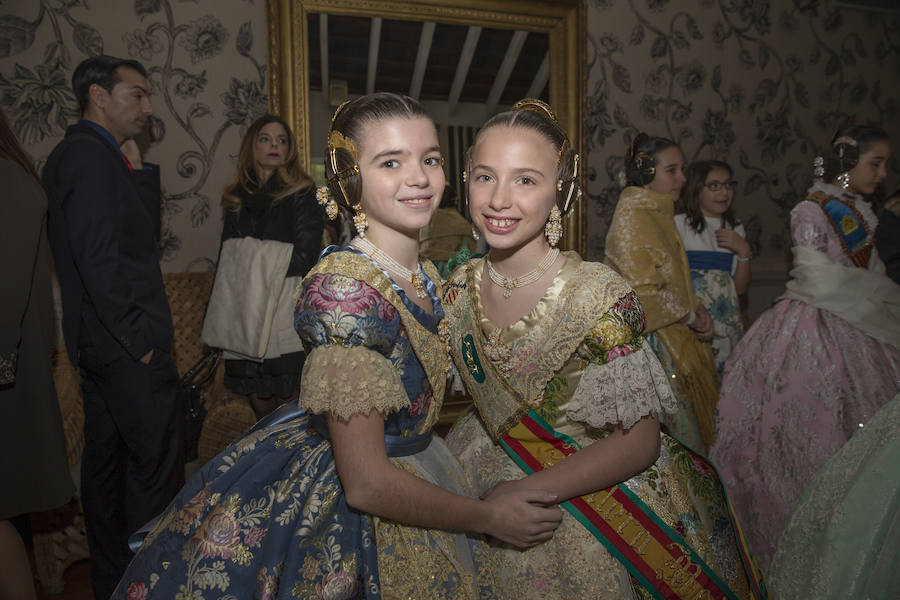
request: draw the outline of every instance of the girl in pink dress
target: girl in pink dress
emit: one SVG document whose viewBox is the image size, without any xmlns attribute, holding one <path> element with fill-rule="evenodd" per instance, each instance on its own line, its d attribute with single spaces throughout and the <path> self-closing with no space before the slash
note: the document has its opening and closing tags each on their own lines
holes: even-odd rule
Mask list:
<svg viewBox="0 0 900 600">
<path fill-rule="evenodd" d="M 817 180 L 791 214 L 794 262 L 785 295 L 758 319 L 732 353 L 725 369 L 718 408 L 717 440 L 710 453 L 723 477 L 750 543 L 763 568 L 767 568 L 783 529 L 804 488 L 820 467 L 900 389 L 900 288 L 889 279 L 872 243 L 877 220 L 864 196 L 873 193 L 885 176 L 892 147 L 883 129 L 853 124 L 837 133 L 823 160 L 816 159 Z"/>
</svg>

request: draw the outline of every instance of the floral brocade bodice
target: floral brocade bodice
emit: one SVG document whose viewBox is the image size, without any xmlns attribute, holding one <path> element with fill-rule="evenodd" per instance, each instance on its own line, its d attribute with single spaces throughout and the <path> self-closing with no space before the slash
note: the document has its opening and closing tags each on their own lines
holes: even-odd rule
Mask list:
<svg viewBox="0 0 900 600">
<path fill-rule="evenodd" d="M 655 389 L 658 379 L 665 385 L 661 370 L 652 377 L 643 334 L 646 318 L 636 293 L 605 265 L 585 263 L 574 253 L 567 253 L 565 265 L 533 309 L 516 322 L 499 329 L 485 316 L 481 303 L 481 289 L 485 282 L 483 261 L 473 261 L 467 268 L 469 275 L 463 289 L 472 306 L 471 316 L 460 306 L 446 306 L 451 319 L 473 319 L 485 360 L 490 362 L 493 370 L 517 396 L 524 408 L 533 408 L 555 429 L 578 440 L 614 425 L 630 427 L 643 416 L 661 410 Z M 476 396 L 476 403 L 483 415 L 492 410 L 494 401 Z M 449 290 L 464 283 L 460 272 L 449 280 Z M 607 386 L 614 381 L 620 381 L 623 373 L 630 379 L 629 386 Z M 456 347 L 454 328 L 451 324 L 451 350 Z M 465 368 L 464 359 L 456 361 L 460 368 Z M 509 420 L 496 418 L 497 424 Z"/>
<path fill-rule="evenodd" d="M 439 411 L 441 398 L 436 398 L 428 370 L 416 350 L 417 344 L 411 340 L 410 328 L 415 327 L 420 338 L 434 338 L 426 349 L 445 348 L 438 336 L 438 325 L 443 315 L 434 280 L 429 278 L 426 282 L 434 314 L 428 313 L 409 300 L 401 289 L 386 274 L 376 267 L 378 277 L 364 276 L 358 273 L 319 272 L 309 274 L 301 287 L 295 313 L 295 326 L 310 356 L 304 371 L 304 384 L 301 403 L 310 412 L 329 412 L 345 418 L 355 414 L 364 414 L 373 408 L 385 414 L 385 434 L 405 436 L 423 433 L 431 428 Z M 338 253 L 352 256 L 355 265 L 368 259 L 353 250 Z M 325 354 L 338 349 L 341 354 L 334 359 L 318 360 L 312 357 Z M 320 369 L 319 377 L 310 378 L 307 372 Z M 424 362 L 439 363 L 439 357 L 429 356 Z M 394 304 L 385 296 L 388 289 L 393 292 Z M 432 371 L 441 371 L 438 364 Z"/>
</svg>

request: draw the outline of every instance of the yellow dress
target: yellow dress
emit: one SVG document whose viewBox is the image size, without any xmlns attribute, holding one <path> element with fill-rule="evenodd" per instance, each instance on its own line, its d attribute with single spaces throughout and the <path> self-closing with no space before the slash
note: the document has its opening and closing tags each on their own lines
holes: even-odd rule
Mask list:
<svg viewBox="0 0 900 600">
<path fill-rule="evenodd" d="M 704 452 L 714 440 L 716 406 L 718 399 L 716 368 L 710 344 L 700 342 L 689 328 L 677 322 L 702 304 L 694 295 L 688 261 L 683 244 L 674 223 L 674 207 L 671 195 L 658 193 L 643 187 L 627 187 L 620 196 L 606 240 L 606 263 L 622 275 L 637 293 L 646 314 L 648 338 L 668 374 L 678 401 L 678 411 L 663 419 L 674 435 L 697 451 Z"/>
</svg>

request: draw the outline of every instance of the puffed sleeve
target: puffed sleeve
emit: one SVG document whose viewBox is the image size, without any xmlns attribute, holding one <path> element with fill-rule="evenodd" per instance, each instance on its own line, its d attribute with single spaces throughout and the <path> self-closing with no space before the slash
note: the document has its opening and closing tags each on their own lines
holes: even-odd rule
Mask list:
<svg viewBox="0 0 900 600">
<path fill-rule="evenodd" d="M 824 212 L 817 203 L 810 201 L 804 201 L 797 204 L 791 212 L 791 228 L 792 238 L 795 246 L 805 246 L 826 254 L 828 250 L 829 225 Z"/>
<path fill-rule="evenodd" d="M 386 415 L 410 405 L 402 383 L 399 370 L 389 358 L 398 340 L 401 327 L 400 317 L 393 305 L 366 283 L 344 275 L 319 273 L 306 281 L 298 299 L 295 314 L 295 327 L 307 350 L 302 376 L 300 407 L 314 414 L 328 412 L 341 419 L 348 419 L 355 414 L 368 414 L 373 408 Z"/>
<path fill-rule="evenodd" d="M 600 318 L 585 340 L 591 359 L 567 408 L 569 418 L 599 428 L 609 425 L 620 425 L 626 430 L 647 415 L 675 411 L 676 403 L 664 371 L 655 354 L 649 347 L 643 336 L 646 318 L 636 293 L 631 291 L 617 301 L 615 305 Z"/>
</svg>

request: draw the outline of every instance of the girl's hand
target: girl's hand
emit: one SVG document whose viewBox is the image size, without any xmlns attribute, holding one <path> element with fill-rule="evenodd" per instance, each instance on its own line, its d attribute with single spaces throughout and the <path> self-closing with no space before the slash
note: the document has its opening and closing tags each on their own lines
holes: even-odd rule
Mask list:
<svg viewBox="0 0 900 600">
<path fill-rule="evenodd" d="M 696 318 L 692 323 L 688 325 L 690 329 L 694 331 L 697 338 L 701 341 L 709 341 L 713 338 L 714 323 L 710 314 L 704 305 L 699 305 L 696 311 Z"/>
<path fill-rule="evenodd" d="M 486 529 L 487 534 L 509 544 L 522 549 L 531 547 L 550 539 L 562 520 L 562 509 L 556 504 L 557 494 L 548 491 L 532 489 L 515 489 L 515 486 L 505 486 L 501 484 L 513 482 L 502 482 L 488 490 L 490 496 L 484 503 L 492 505 L 491 518 Z"/>
<path fill-rule="evenodd" d="M 746 258 L 750 256 L 751 252 L 751 248 L 744 238 L 732 229 L 718 229 L 715 233 L 717 245 L 723 248 L 730 250 L 736 254 L 741 258 Z"/>
</svg>

